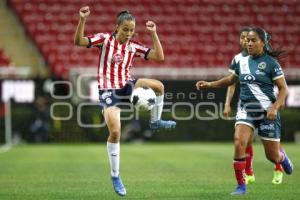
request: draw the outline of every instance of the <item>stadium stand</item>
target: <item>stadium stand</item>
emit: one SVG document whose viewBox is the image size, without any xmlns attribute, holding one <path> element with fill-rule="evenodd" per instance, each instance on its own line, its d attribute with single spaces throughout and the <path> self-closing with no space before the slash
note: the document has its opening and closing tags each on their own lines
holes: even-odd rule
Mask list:
<svg viewBox="0 0 300 200">
<path fill-rule="evenodd" d="M 4 49 L 0 49 L 0 67 L 7 67 L 11 65 L 11 61 L 10 59 L 3 50 Z"/>
<path fill-rule="evenodd" d="M 269 31 L 276 42 L 275 48 L 281 47 L 288 51 L 289 57 L 285 59 L 284 66 L 288 68 L 300 68 L 300 46 L 296 45 L 300 43 L 300 4 L 294 0 L 279 1 L 261 0 L 247 0 L 242 3 L 238 0 L 227 1 L 223 0 L 146 0 L 139 1 L 129 0 L 120 0 L 116 1 L 106 0 L 97 1 L 93 0 L 9 0 L 9 5 L 16 12 L 28 33 L 38 47 L 52 71 L 59 75 L 67 73 L 70 68 L 89 66 L 96 67 L 98 60 L 96 50 L 87 50 L 83 48 L 74 48 L 73 41 L 73 35 L 79 19 L 78 10 L 85 5 L 90 5 L 91 14 L 87 21 L 85 34 L 113 31 L 115 26 L 115 16 L 120 10 L 129 9 L 137 18 L 136 39 L 151 46 L 151 39 L 145 29 L 144 22 L 151 19 L 157 23 L 159 35 L 163 44 L 166 56 L 165 62 L 160 63 L 136 61 L 135 66 L 140 67 L 146 66 L 157 67 L 192 67 L 196 68 L 203 67 L 227 67 L 233 55 L 239 51 L 238 38 L 238 30 L 245 26 L 260 26 Z"/>
</svg>

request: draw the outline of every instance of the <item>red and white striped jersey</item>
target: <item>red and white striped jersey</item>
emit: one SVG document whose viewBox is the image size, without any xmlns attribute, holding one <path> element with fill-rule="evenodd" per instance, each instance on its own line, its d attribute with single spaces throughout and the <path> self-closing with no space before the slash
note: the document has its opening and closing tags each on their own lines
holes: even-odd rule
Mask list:
<svg viewBox="0 0 300 200">
<path fill-rule="evenodd" d="M 96 47 L 100 48 L 99 49 L 98 79 L 99 89 L 119 89 L 125 86 L 126 83 L 131 79 L 130 75 L 130 71 L 135 56 L 136 57 L 141 57 L 147 60 L 147 55 L 151 49 L 141 44 L 131 40 L 123 44 L 119 44 L 114 35 L 107 33 L 98 33 L 88 37 L 90 42 L 90 46 Z"/>
</svg>

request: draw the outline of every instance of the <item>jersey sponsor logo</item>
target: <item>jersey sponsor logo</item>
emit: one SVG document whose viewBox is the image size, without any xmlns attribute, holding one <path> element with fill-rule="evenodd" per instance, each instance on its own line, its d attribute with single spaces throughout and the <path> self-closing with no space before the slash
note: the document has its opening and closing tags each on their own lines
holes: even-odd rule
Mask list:
<svg viewBox="0 0 300 200">
<path fill-rule="evenodd" d="M 265 62 L 261 62 L 258 64 L 258 68 L 261 69 L 265 69 L 267 65 L 266 64 Z"/>
<path fill-rule="evenodd" d="M 274 124 L 268 124 L 264 125 L 260 125 L 260 130 L 269 130 L 267 131 L 275 130 L 275 128 Z"/>
<path fill-rule="evenodd" d="M 260 75 L 266 75 L 266 73 L 259 70 L 257 70 L 256 69 L 255 74 Z"/>
<path fill-rule="evenodd" d="M 244 79 L 246 81 L 250 81 L 251 82 L 255 80 L 255 77 L 253 75 L 249 74 L 245 76 Z"/>
<path fill-rule="evenodd" d="M 112 60 L 116 65 L 117 63 L 117 65 L 123 61 L 123 55 L 119 53 L 115 53 L 113 56 Z"/>
</svg>

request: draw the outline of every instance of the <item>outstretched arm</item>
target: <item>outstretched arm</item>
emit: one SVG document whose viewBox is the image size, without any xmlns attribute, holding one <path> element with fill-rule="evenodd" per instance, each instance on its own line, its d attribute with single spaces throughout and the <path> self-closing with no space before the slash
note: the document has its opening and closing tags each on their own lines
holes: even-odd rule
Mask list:
<svg viewBox="0 0 300 200">
<path fill-rule="evenodd" d="M 80 46 L 87 46 L 89 45 L 89 41 L 87 37 L 84 37 L 84 28 L 86 20 L 90 13 L 89 7 L 87 6 L 83 7 L 79 10 L 80 18 L 75 34 L 74 39 L 74 44 Z"/>
<path fill-rule="evenodd" d="M 210 82 L 204 81 L 198 81 L 196 84 L 196 88 L 199 90 L 205 88 L 216 88 L 225 87 L 233 84 L 237 82 L 238 80 L 236 75 L 232 74 L 231 74 L 219 80 Z"/>
<path fill-rule="evenodd" d="M 164 59 L 164 54 L 163 49 L 156 31 L 156 26 L 154 22 L 150 21 L 149 20 L 146 24 L 146 27 L 147 29 L 150 33 L 152 38 L 153 44 L 153 49 L 151 49 L 147 57 L 147 59 L 152 60 L 159 61 L 163 61 Z"/>
</svg>

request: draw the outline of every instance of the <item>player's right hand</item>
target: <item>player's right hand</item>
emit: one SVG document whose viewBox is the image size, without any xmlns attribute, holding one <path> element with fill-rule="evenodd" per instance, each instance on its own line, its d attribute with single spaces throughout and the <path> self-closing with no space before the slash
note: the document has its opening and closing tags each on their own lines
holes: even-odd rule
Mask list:
<svg viewBox="0 0 300 200">
<path fill-rule="evenodd" d="M 206 81 L 199 81 L 196 83 L 196 87 L 198 90 L 206 88 L 210 88 L 211 83 Z"/>
<path fill-rule="evenodd" d="M 90 11 L 89 6 L 84 6 L 86 7 L 82 7 L 79 12 L 80 16 L 82 19 L 86 19 L 90 14 Z"/>
<path fill-rule="evenodd" d="M 272 106 L 269 110 L 268 108 L 267 114 L 266 118 L 267 116 L 267 119 L 274 121 L 272 120 L 275 120 L 278 112 L 278 110 Z"/>
<path fill-rule="evenodd" d="M 223 112 L 223 115 L 227 118 L 229 118 L 230 112 L 231 114 L 231 109 L 230 105 L 225 104 Z"/>
</svg>

